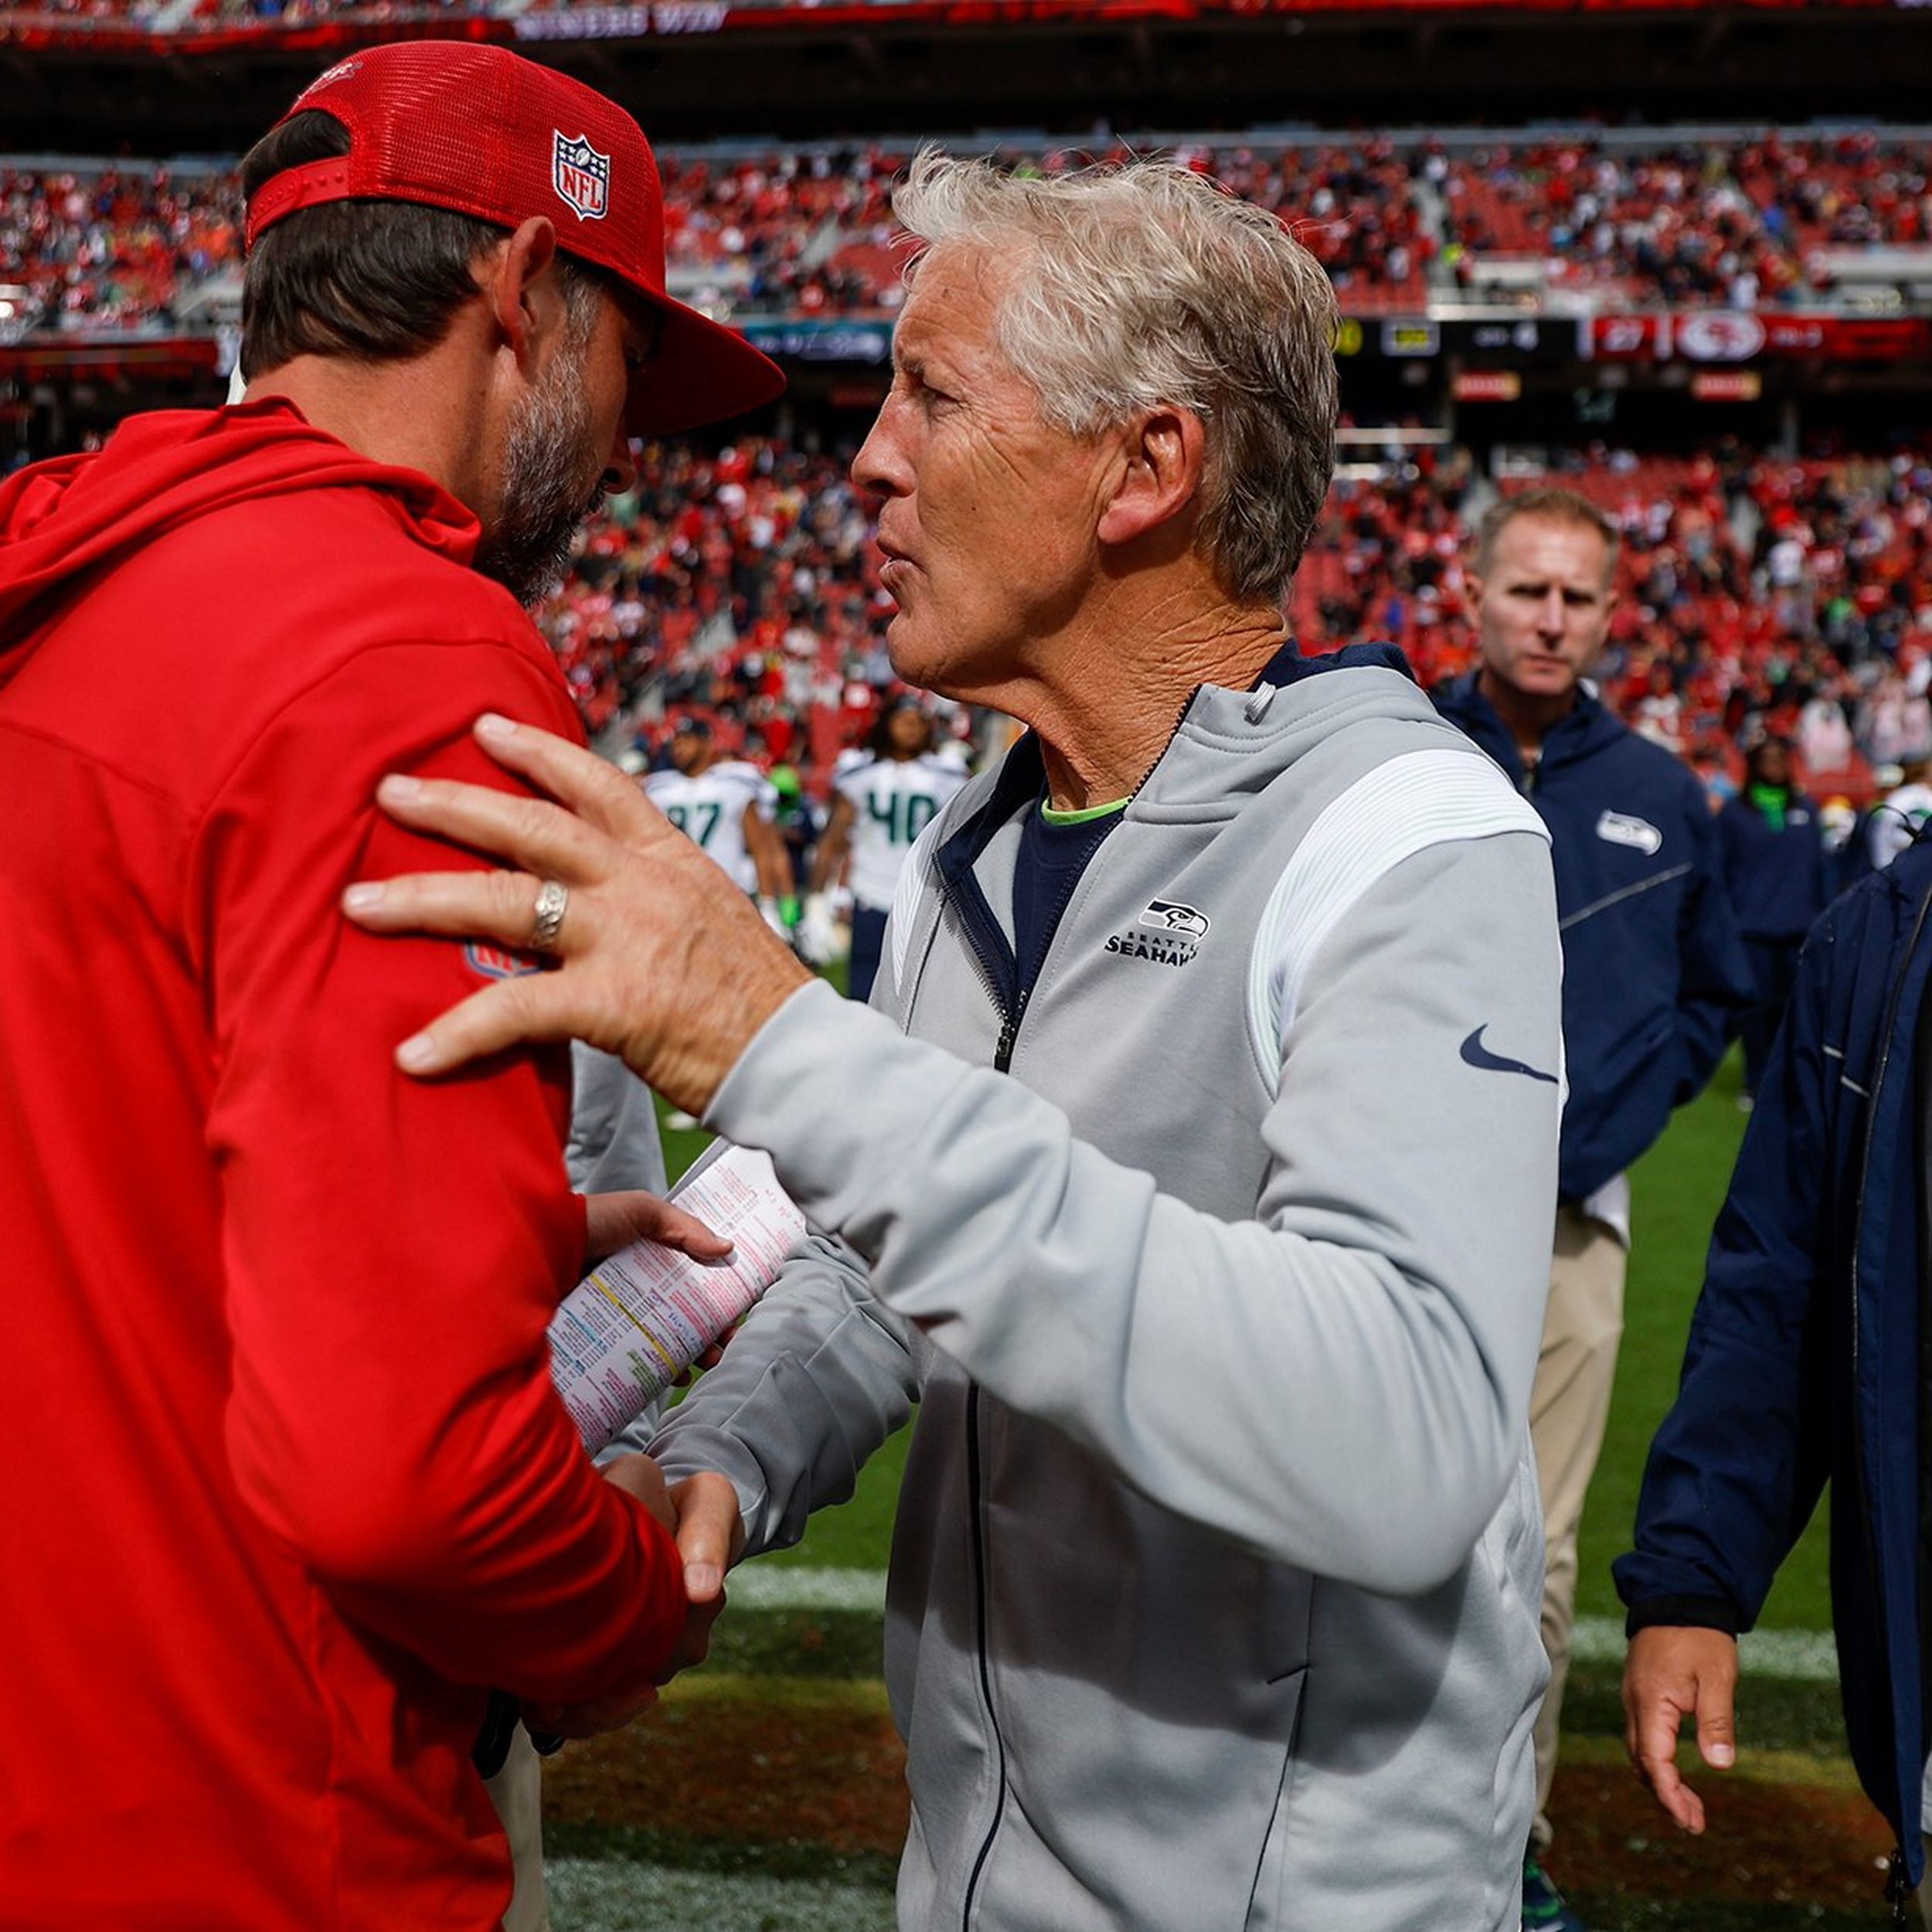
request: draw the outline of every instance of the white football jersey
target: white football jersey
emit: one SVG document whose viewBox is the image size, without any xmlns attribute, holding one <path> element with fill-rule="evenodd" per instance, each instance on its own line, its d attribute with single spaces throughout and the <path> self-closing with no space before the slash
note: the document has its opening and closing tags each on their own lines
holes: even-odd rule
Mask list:
<svg viewBox="0 0 1932 1932">
<path fill-rule="evenodd" d="M 758 888 L 756 866 L 744 838 L 744 817 L 748 808 L 770 821 L 778 803 L 777 790 L 757 767 L 741 760 L 716 762 L 693 777 L 668 767 L 648 774 L 643 782 L 646 794 L 675 825 L 693 839 L 746 892 L 755 894 Z"/>
<path fill-rule="evenodd" d="M 911 760 L 873 759 L 835 777 L 835 790 L 851 804 L 849 887 L 856 903 L 879 910 L 889 910 L 905 858 L 920 832 L 967 781 L 968 773 L 928 753 Z"/>
<path fill-rule="evenodd" d="M 1932 815 L 1932 787 L 1920 782 L 1900 786 L 1885 798 L 1870 815 L 1867 832 L 1871 862 L 1875 869 L 1883 869 L 1896 859 L 1913 842 Z"/>
</svg>

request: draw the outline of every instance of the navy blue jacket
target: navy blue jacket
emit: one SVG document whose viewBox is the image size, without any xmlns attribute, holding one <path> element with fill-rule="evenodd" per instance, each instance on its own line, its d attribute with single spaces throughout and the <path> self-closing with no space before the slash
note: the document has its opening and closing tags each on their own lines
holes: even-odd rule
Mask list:
<svg viewBox="0 0 1932 1932">
<path fill-rule="evenodd" d="M 1564 961 L 1563 1029 L 1569 1093 L 1562 1129 L 1559 1188 L 1565 1200 L 1581 1200 L 1624 1170 L 1661 1135 L 1673 1107 L 1696 1096 L 1712 1076 L 1751 992 L 1751 976 L 1722 883 L 1717 835 L 1702 785 L 1677 757 L 1631 730 L 1586 692 L 1548 733 L 1534 774 L 1527 774 L 1509 728 L 1478 689 L 1475 672 L 1435 692 L 1437 708 L 1495 759 L 1537 810 L 1551 833 Z"/>
<path fill-rule="evenodd" d="M 1677 1399 L 1653 1442 L 1640 1499 L 1634 1549 L 1613 1566 L 1633 1628 L 1662 1623 L 1747 1630 L 1757 1617 L 1774 1577 L 1831 1480 L 1833 1612 L 1849 1748 L 1865 1789 L 1897 1831 L 1912 1883 L 1921 1876 L 1920 1783 L 1928 1742 L 1920 1707 L 1919 1461 L 1921 1178 L 1917 1170 L 1921 1083 L 1913 1063 L 1932 956 L 1932 842 L 1922 843 L 1835 902 L 1811 934 L 1710 1248 Z"/>
<path fill-rule="evenodd" d="M 1792 791 L 1782 828 L 1774 828 L 1742 794 L 1726 801 L 1717 817 L 1726 889 L 1742 933 L 1750 940 L 1801 940 L 1830 898 L 1830 865 L 1816 806 L 1802 794 Z"/>
</svg>

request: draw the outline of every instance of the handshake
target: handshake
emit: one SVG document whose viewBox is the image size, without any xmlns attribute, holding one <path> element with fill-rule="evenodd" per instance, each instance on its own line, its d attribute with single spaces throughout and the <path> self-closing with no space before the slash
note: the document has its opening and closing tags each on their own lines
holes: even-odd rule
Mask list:
<svg viewBox="0 0 1932 1932">
<path fill-rule="evenodd" d="M 566 1740 L 588 1738 L 624 1727 L 656 1703 L 659 1688 L 681 1672 L 706 1660 L 712 1627 L 725 1606 L 724 1573 L 743 1546 L 744 1531 L 734 1489 L 723 1475 L 704 1471 L 670 1485 L 649 1455 L 626 1453 L 603 1467 L 606 1479 L 638 1501 L 673 1539 L 682 1564 L 688 1607 L 684 1626 L 672 1649 L 654 1675 L 598 1700 L 569 1706 L 522 1703 L 503 1692 L 492 1692 L 485 1722 L 471 1752 L 478 1774 L 488 1779 L 503 1769 L 516 1720 L 520 1716 L 539 1753 L 549 1756 Z"/>
</svg>

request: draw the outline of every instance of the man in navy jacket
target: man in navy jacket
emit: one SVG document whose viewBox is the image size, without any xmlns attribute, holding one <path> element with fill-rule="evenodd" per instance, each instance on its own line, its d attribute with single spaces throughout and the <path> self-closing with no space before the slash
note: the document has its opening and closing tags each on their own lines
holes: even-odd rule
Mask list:
<svg viewBox="0 0 1932 1932">
<path fill-rule="evenodd" d="M 1752 1628 L 1776 1572 L 1831 1481 L 1834 1620 L 1850 1750 L 1865 1790 L 1900 1835 L 1888 1892 L 1897 1906 L 1923 1872 L 1921 1781 L 1929 1740 L 1924 1706 L 1923 1483 L 1924 1153 L 1931 1037 L 1922 1020 L 1932 969 L 1932 842 L 1922 841 L 1832 904 L 1809 937 L 1710 1249 L 1677 1400 L 1654 1440 L 1639 1504 L 1634 1548 L 1614 1566 L 1632 1639 L 1624 1682 L 1628 1747 L 1639 1773 L 1680 1826 L 1701 1832 L 1704 1807 L 1672 1763 L 1679 1722 L 1693 1716 L 1705 1764 L 1721 1769 L 1733 1762 L 1736 1634 Z"/>
<path fill-rule="evenodd" d="M 1614 604 L 1617 532 L 1600 510 L 1573 491 L 1543 488 L 1501 500 L 1481 523 L 1471 584 L 1482 661 L 1477 672 L 1437 692 L 1439 709 L 1493 756 L 1535 806 L 1552 835 L 1564 959 L 1563 1026 L 1569 1092 L 1563 1118 L 1550 1294 L 1531 1413 L 1546 1520 L 1546 1573 L 1542 1628 L 1553 1672 L 1537 1730 L 1538 1820 L 1525 1872 L 1525 1925 L 1579 1927 L 1541 1869 L 1574 1608 L 1577 1527 L 1604 1433 L 1621 1335 L 1629 1223 L 1627 1168 L 1661 1134 L 1672 1109 L 1699 1092 L 1716 1065 L 1750 986 L 1748 969 L 1721 881 L 1717 838 L 1702 788 L 1685 765 L 1612 716 L 1582 681 L 1603 646 Z M 1461 1046 L 1464 1058 L 1485 1050 L 1474 1036 Z"/>
</svg>

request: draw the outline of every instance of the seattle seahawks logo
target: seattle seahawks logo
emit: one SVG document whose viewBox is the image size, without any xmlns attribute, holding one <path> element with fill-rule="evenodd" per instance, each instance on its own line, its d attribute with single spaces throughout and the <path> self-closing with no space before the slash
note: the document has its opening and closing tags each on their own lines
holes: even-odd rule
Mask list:
<svg viewBox="0 0 1932 1932">
<path fill-rule="evenodd" d="M 1197 939 L 1205 936 L 1212 924 L 1209 917 L 1198 909 L 1179 902 L 1172 902 L 1154 899 L 1138 917 L 1138 923 L 1165 931 Z"/>
<path fill-rule="evenodd" d="M 1607 810 L 1601 814 L 1595 828 L 1599 838 L 1638 850 L 1648 855 L 1656 854 L 1663 842 L 1662 833 L 1655 825 L 1635 815 Z"/>
</svg>

